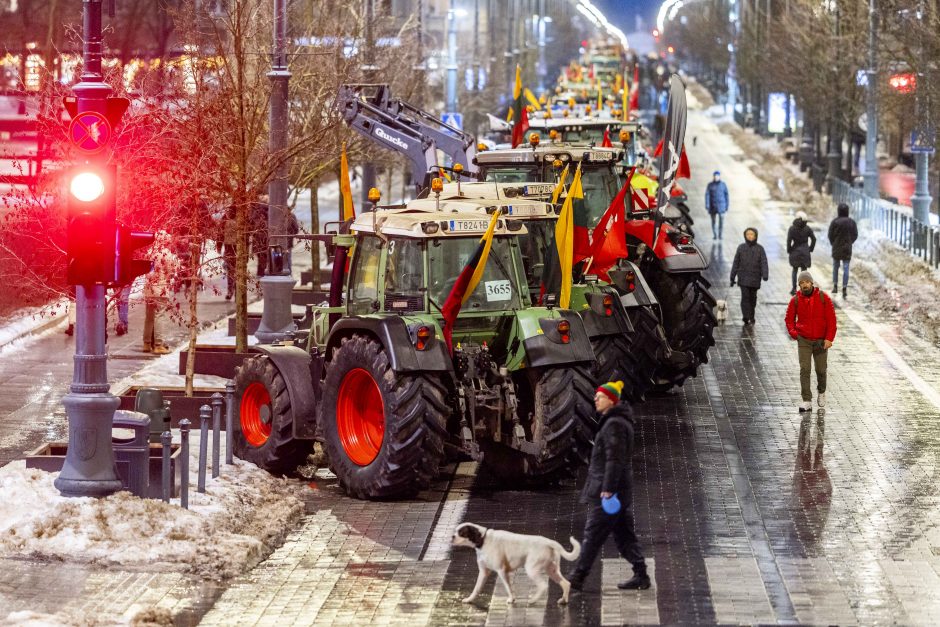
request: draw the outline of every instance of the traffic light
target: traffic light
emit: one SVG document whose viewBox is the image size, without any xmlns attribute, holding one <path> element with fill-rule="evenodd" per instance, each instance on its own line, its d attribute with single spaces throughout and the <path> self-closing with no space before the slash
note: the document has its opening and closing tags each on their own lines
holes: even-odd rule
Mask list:
<svg viewBox="0 0 940 627">
<path fill-rule="evenodd" d="M 84 165 L 68 170 L 67 281 L 69 285 L 81 285 L 110 284 L 114 281 L 115 243 L 116 228 L 115 215 L 115 192 L 116 170 L 113 166 Z"/>
<path fill-rule="evenodd" d="M 122 224 L 118 224 L 117 233 L 116 259 L 115 268 L 115 285 L 122 286 L 131 284 L 136 277 L 151 272 L 154 263 L 148 259 L 135 259 L 133 254 L 136 250 L 150 246 L 154 242 L 155 236 L 152 232 L 135 231 Z"/>
</svg>

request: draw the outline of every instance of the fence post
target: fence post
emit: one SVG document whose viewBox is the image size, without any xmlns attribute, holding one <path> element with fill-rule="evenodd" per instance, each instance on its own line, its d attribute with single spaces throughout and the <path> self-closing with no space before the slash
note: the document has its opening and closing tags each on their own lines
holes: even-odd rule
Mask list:
<svg viewBox="0 0 940 627">
<path fill-rule="evenodd" d="M 198 473 L 197 491 L 201 493 L 205 493 L 206 481 L 206 469 L 208 453 L 209 426 L 212 410 L 209 405 L 202 405 L 200 408 L 200 447 Z"/>
<path fill-rule="evenodd" d="M 226 383 L 226 464 L 233 465 L 234 427 L 233 423 L 234 419 L 235 385 L 233 380 Z"/>
<path fill-rule="evenodd" d="M 219 475 L 220 457 L 220 435 L 221 415 L 223 400 L 223 395 L 217 392 L 211 396 L 212 414 L 212 477 L 216 479 Z"/>
<path fill-rule="evenodd" d="M 172 435 L 170 431 L 165 431 L 161 434 L 162 454 L 162 501 L 169 503 L 171 496 L 171 472 L 170 470 Z"/>
<path fill-rule="evenodd" d="M 181 505 L 184 509 L 188 509 L 189 469 L 189 439 L 191 422 L 187 419 L 182 419 L 179 424 L 181 435 L 180 468 L 180 493 Z"/>
</svg>

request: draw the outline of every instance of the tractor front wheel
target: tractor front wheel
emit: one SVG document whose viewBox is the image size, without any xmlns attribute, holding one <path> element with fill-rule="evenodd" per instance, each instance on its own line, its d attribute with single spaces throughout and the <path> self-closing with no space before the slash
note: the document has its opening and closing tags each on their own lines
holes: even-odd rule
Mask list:
<svg viewBox="0 0 940 627">
<path fill-rule="evenodd" d="M 371 499 L 407 497 L 427 488 L 438 473 L 444 454 L 443 442 L 449 409 L 445 401 L 445 389 L 439 377 L 428 373 L 399 373 L 394 371 L 383 347 L 373 339 L 358 335 L 342 339 L 342 344 L 334 350 L 323 386 L 322 408 L 324 443 L 331 469 L 346 492 L 356 498 Z"/>
<path fill-rule="evenodd" d="M 290 396 L 285 381 L 276 366 L 264 355 L 248 357 L 236 371 L 235 382 L 238 405 L 239 428 L 235 432 L 234 454 L 241 459 L 248 461 L 272 473 L 283 474 L 291 472 L 304 462 L 311 449 L 311 441 L 298 440 L 293 437 L 293 415 Z"/>
</svg>

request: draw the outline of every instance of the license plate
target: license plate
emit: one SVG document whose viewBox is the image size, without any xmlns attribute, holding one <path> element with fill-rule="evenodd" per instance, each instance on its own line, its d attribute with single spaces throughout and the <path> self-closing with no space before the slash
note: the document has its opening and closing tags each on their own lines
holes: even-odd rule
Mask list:
<svg viewBox="0 0 940 627">
<path fill-rule="evenodd" d="M 494 302 L 511 300 L 512 296 L 512 288 L 510 280 L 495 280 L 493 281 L 486 281 L 484 284 L 487 301 Z"/>
<path fill-rule="evenodd" d="M 588 155 L 588 160 L 591 162 L 606 162 L 611 160 L 615 157 L 614 153 L 602 152 L 589 152 Z"/>
<path fill-rule="evenodd" d="M 523 186 L 523 196 L 540 196 L 551 195 L 554 189 L 554 185 L 550 184 L 531 184 Z"/>
<path fill-rule="evenodd" d="M 520 217 L 539 216 L 544 215 L 545 211 L 540 205 L 509 205 L 507 213 L 511 216 Z"/>
<path fill-rule="evenodd" d="M 449 231 L 454 232 L 485 232 L 489 225 L 489 220 L 449 220 Z"/>
</svg>

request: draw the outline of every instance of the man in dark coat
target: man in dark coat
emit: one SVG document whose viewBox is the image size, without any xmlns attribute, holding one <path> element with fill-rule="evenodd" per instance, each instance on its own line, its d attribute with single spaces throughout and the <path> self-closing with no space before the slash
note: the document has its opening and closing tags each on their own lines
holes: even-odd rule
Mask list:
<svg viewBox="0 0 940 627">
<path fill-rule="evenodd" d="M 705 208 L 710 213 L 713 233 L 713 239 L 718 240 L 722 238 L 724 215 L 729 207 L 729 193 L 726 184 L 721 180 L 719 171 L 713 172 L 713 179 L 707 186 L 705 194 Z"/>
<path fill-rule="evenodd" d="M 621 589 L 648 589 L 651 585 L 642 551 L 635 534 L 632 507 L 632 462 L 634 435 L 634 419 L 629 405 L 620 401 L 623 381 L 602 384 L 595 393 L 595 406 L 599 415 L 600 428 L 596 436 L 591 456 L 587 479 L 581 494 L 581 502 L 589 506 L 580 557 L 569 579 L 572 589 L 581 590 L 587 576 L 607 537 L 612 533 L 619 553 L 632 565 L 634 577 L 617 585 Z M 608 506 L 613 503 L 613 496 L 620 502 L 619 510 L 612 513 L 605 511 L 603 501 L 609 499 Z"/>
<path fill-rule="evenodd" d="M 811 265 L 811 256 L 816 244 L 816 238 L 807 221 L 807 215 L 802 211 L 798 211 L 794 220 L 788 231 L 787 240 L 787 251 L 792 270 L 790 295 L 796 294 L 798 272 L 807 270 Z"/>
<path fill-rule="evenodd" d="M 769 277 L 767 256 L 763 247 L 757 243 L 758 233 L 757 228 L 749 228 L 744 231 L 745 242 L 739 245 L 734 258 L 731 270 L 730 283 L 732 287 L 738 282 L 741 292 L 741 307 L 743 319 L 745 325 L 753 324 L 757 299 L 757 292 L 760 288 L 762 281 L 767 281 Z"/>
<path fill-rule="evenodd" d="M 838 216 L 831 222 L 828 231 L 828 237 L 831 247 L 833 262 L 833 294 L 838 295 L 838 282 L 839 266 L 841 261 L 843 271 L 842 294 L 844 299 L 847 295 L 847 286 L 849 279 L 849 268 L 853 250 L 853 245 L 859 236 L 856 222 L 849 215 L 849 208 L 847 204 L 839 203 L 837 210 Z"/>
</svg>

